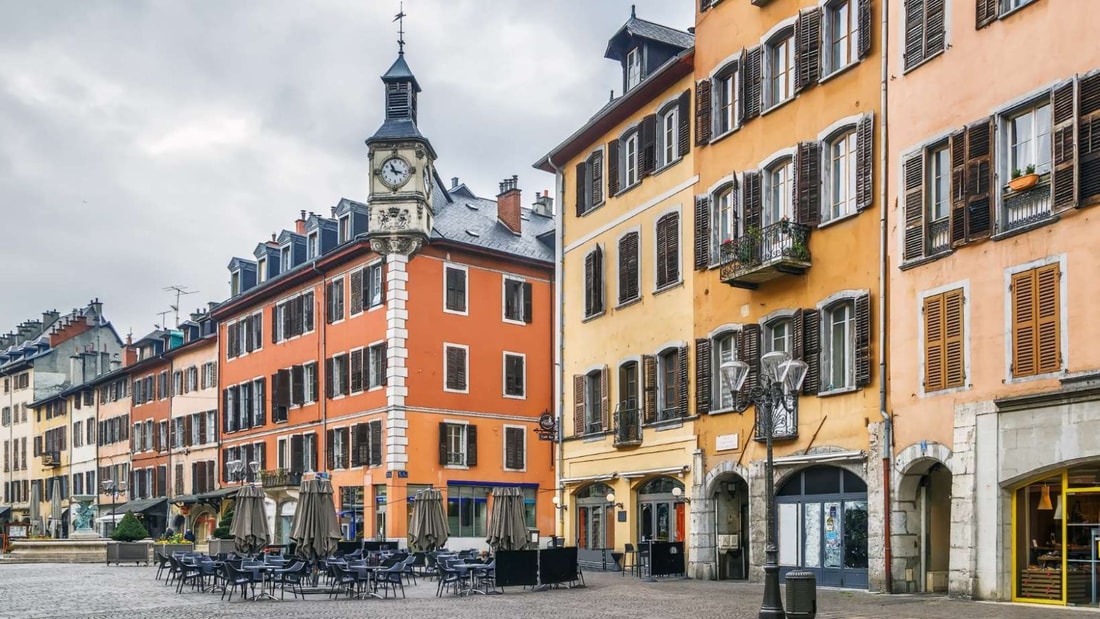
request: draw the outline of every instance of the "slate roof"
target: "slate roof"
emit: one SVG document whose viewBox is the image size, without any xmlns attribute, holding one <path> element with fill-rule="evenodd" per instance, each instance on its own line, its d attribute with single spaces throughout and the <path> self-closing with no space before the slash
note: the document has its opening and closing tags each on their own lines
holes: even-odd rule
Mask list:
<svg viewBox="0 0 1100 619">
<path fill-rule="evenodd" d="M 442 187 L 437 175 L 434 185 L 433 205 L 434 223 L 431 240 L 443 240 L 515 255 L 519 257 L 552 263 L 555 258 L 552 233 L 554 229 L 554 218 L 536 214 L 526 207 L 521 210 L 521 234 L 516 235 L 498 220 L 496 200 L 477 197 L 464 184 L 448 192 Z"/>
<path fill-rule="evenodd" d="M 404 58 L 403 52 L 401 53 L 389 69 L 382 77 L 383 82 L 400 81 L 411 81 L 416 92 L 420 92 L 421 89 L 416 79 Z"/>
<path fill-rule="evenodd" d="M 666 26 L 632 16 L 610 40 L 605 54 L 606 58 L 619 60 L 619 55 L 614 55 L 615 47 L 624 34 L 629 36 L 647 39 L 682 49 L 686 49 L 694 46 L 695 42 L 692 34 Z"/>
<path fill-rule="evenodd" d="M 427 139 L 420 133 L 415 123 L 409 118 L 386 119 L 379 128 L 365 143 L 369 144 L 375 141 L 391 139 L 416 139 L 427 143 Z"/>
</svg>

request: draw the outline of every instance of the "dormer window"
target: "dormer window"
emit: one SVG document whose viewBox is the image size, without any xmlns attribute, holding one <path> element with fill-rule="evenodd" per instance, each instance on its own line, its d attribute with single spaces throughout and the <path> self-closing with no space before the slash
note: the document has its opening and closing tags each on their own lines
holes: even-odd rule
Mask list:
<svg viewBox="0 0 1100 619">
<path fill-rule="evenodd" d="M 626 89 L 629 90 L 639 84 L 642 78 L 642 51 L 640 47 L 636 47 L 628 52 L 626 60 Z"/>
<path fill-rule="evenodd" d="M 292 268 L 291 247 L 288 243 L 280 248 L 280 256 L 281 272 L 287 272 Z"/>
<path fill-rule="evenodd" d="M 338 243 L 344 243 L 349 240 L 350 226 L 350 215 L 347 214 L 340 217 L 338 223 Z"/>
<path fill-rule="evenodd" d="M 318 232 L 314 231 L 309 234 L 307 238 L 307 260 L 311 260 L 319 256 L 319 241 Z"/>
<path fill-rule="evenodd" d="M 241 293 L 241 282 L 240 271 L 231 271 L 231 296 L 235 296 Z"/>
<path fill-rule="evenodd" d="M 267 261 L 266 257 L 262 257 L 257 260 L 258 277 L 258 281 L 262 283 L 267 280 Z"/>
</svg>

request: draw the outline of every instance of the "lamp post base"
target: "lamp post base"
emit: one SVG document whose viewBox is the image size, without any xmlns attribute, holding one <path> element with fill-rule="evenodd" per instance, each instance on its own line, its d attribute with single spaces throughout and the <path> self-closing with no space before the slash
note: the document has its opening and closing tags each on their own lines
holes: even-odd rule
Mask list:
<svg viewBox="0 0 1100 619">
<path fill-rule="evenodd" d="M 765 574 L 764 584 L 765 584 L 763 601 L 758 616 L 761 619 L 787 619 L 783 606 L 780 592 L 779 571 L 778 565 L 772 564 L 767 564 L 763 567 Z"/>
</svg>

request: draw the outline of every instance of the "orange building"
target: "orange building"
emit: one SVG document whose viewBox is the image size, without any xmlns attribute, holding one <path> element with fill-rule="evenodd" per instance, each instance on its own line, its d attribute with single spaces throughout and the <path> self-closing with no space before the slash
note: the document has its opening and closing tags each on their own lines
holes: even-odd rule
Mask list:
<svg viewBox="0 0 1100 619">
<path fill-rule="evenodd" d="M 219 326 L 221 465 L 223 484 L 259 480 L 266 490 L 276 543 L 286 543 L 301 475 L 316 472 L 331 476 L 346 537 L 405 539 L 410 499 L 421 488 L 442 488 L 447 501 L 453 547 L 484 545 L 488 496 L 494 486 L 523 486 L 528 498 L 528 526 L 549 532 L 553 525 L 551 443 L 536 440 L 537 418 L 551 407 L 552 285 L 554 256 L 551 199 L 542 194 L 531 208 L 523 207 L 516 177 L 503 182 L 496 200 L 480 198 L 456 179 L 446 188 L 433 167 L 435 153 L 416 127 L 416 96 L 420 88 L 401 55 L 386 75 L 386 120 L 368 143 L 372 154 L 387 160 L 372 163 L 372 185 L 368 205 L 343 198 L 328 216 L 303 212 L 296 225 L 258 246 L 252 259 L 235 258 L 230 264 L 232 296 L 213 312 Z M 368 230 L 404 230 L 410 219 L 430 232 L 407 243 L 366 237 Z M 384 221 L 390 212 L 402 221 Z"/>
</svg>

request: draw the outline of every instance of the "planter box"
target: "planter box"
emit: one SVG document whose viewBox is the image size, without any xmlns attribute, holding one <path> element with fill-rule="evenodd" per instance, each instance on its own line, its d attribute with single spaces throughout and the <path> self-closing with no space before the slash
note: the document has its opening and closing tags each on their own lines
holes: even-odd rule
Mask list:
<svg viewBox="0 0 1100 619">
<path fill-rule="evenodd" d="M 208 542 L 208 554 L 214 556 L 220 553 L 230 553 L 235 552 L 235 542 L 231 539 L 226 540 L 216 539 L 210 539 Z"/>
<path fill-rule="evenodd" d="M 154 544 L 154 552 L 158 553 L 166 557 L 170 556 L 176 552 L 194 552 L 194 543 L 185 543 L 177 544 L 173 543 L 171 544 Z"/>
<path fill-rule="evenodd" d="M 150 552 L 151 542 L 145 541 L 139 541 L 137 542 L 109 542 L 107 545 L 107 564 L 115 563 L 116 565 L 126 562 L 144 563 L 149 566 L 150 560 Z"/>
</svg>

